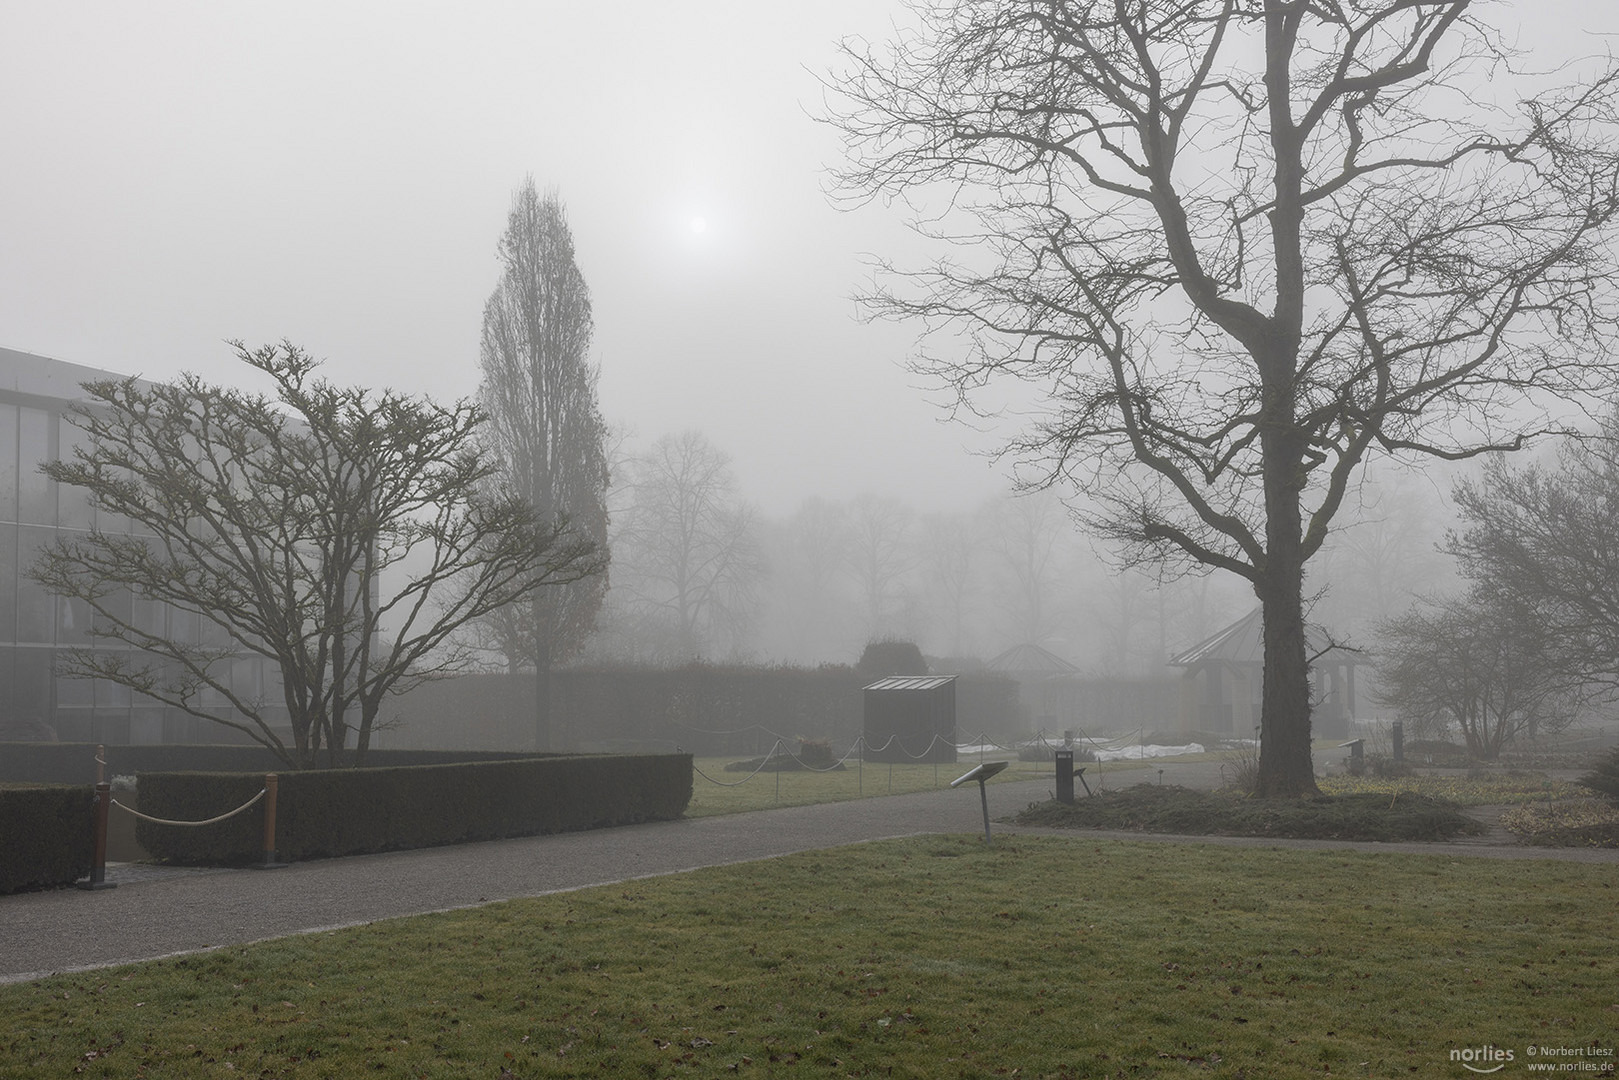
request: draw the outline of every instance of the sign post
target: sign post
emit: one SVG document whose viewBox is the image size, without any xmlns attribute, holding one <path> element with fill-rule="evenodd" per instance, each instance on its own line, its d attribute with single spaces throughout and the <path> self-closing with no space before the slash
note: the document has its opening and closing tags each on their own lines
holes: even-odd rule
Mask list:
<svg viewBox="0 0 1619 1080">
<path fill-rule="evenodd" d="M 968 781 L 976 780 L 980 788 L 981 800 L 983 812 L 986 847 L 992 845 L 987 797 L 986 781 L 1006 768 L 1009 763 L 1005 761 L 994 761 L 981 764 L 951 782 L 950 787 L 955 788 Z"/>
</svg>

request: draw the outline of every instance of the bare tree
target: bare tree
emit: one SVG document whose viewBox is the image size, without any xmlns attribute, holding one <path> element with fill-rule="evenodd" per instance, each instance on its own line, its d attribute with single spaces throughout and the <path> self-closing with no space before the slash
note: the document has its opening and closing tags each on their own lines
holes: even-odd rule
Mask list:
<svg viewBox="0 0 1619 1080">
<path fill-rule="evenodd" d="M 529 500 L 543 522 L 564 525 L 570 534 L 607 551 L 607 487 L 606 428 L 597 403 L 598 372 L 588 357 L 594 325 L 589 289 L 575 259 L 573 239 L 560 198 L 554 191 L 540 197 L 531 176 L 514 195 L 506 229 L 499 242 L 502 276 L 484 308 L 480 347 L 481 401 L 491 420 L 484 435 L 502 465 L 497 483 Z M 521 663 L 533 664 L 537 680 L 536 745 L 544 749 L 550 738 L 550 671 L 578 650 L 594 626 L 607 586 L 606 561 L 601 572 L 560 587 L 537 591 L 525 605 L 501 609 L 481 626 L 514 669 Z"/>
<path fill-rule="evenodd" d="M 865 621 L 864 634 L 867 641 L 903 634 L 907 628 L 898 625 L 907 600 L 905 590 L 908 577 L 916 563 L 916 554 L 912 544 L 913 511 L 899 500 L 867 492 L 856 496 L 849 504 L 847 519 L 845 561 L 853 577 Z"/>
<path fill-rule="evenodd" d="M 193 375 L 153 387 L 131 380 L 86 383 L 87 403 L 73 415 L 85 434 L 73 457 L 41 467 L 53 480 L 84 489 L 107 518 L 131 527 L 63 539 L 42 552 L 31 573 L 47 588 L 94 611 L 89 645 L 69 651 L 59 670 L 70 676 L 106 679 L 193 715 L 242 731 L 298 767 L 314 764 L 323 745 L 335 765 L 352 742 L 355 762 L 363 759 L 383 697 L 461 668 L 465 658 L 449 641 L 465 624 L 552 583 L 568 583 L 598 571 L 593 544 L 537 519 L 525 500 L 482 495 L 494 467 L 477 445 L 484 414 L 470 402 L 444 406 L 390 392 L 335 387 L 314 375 L 317 363 L 291 344 L 251 352 L 237 344 L 238 359 L 274 379 L 275 399 L 207 384 Z M 232 678 L 233 661 L 258 656 L 280 670 L 281 702 L 247 696 Z M 278 705 L 291 725 L 291 745 L 279 734 Z M 223 712 L 208 706 L 212 694 L 229 703 Z M 162 604 L 181 618 L 155 619 Z M 172 633 L 187 624 L 201 632 Z"/>
<path fill-rule="evenodd" d="M 1313 616 L 1320 623 L 1352 634 L 1390 620 L 1408 606 L 1414 596 L 1442 587 L 1454 573 L 1453 563 L 1438 549 L 1449 514 L 1443 491 L 1444 479 L 1429 475 L 1396 474 L 1369 481 L 1360 488 L 1351 524 L 1334 531 L 1319 555 L 1310 580 L 1321 582 L 1323 593 Z"/>
<path fill-rule="evenodd" d="M 1032 469 L 1031 483 L 1072 485 L 1102 507 L 1090 524 L 1143 559 L 1176 559 L 1245 577 L 1263 606 L 1265 660 L 1258 793 L 1268 796 L 1314 793 L 1302 578 L 1370 454 L 1470 456 L 1556 429 L 1564 405 L 1609 385 L 1615 310 L 1610 238 L 1619 201 L 1612 67 L 1530 98 L 1514 111 L 1489 105 L 1514 86 L 1511 54 L 1464 0 L 1049 0 L 918 0 L 915 23 L 888 48 L 845 42 L 846 69 L 828 83 L 851 154 L 840 189 L 854 199 L 903 197 L 924 210 L 923 232 L 957 241 L 951 257 L 869 298 L 877 311 L 954 332 L 949 347 L 917 361 L 971 409 L 985 385 L 1010 377 L 1039 387 L 1049 408 L 1006 448 Z"/>
<path fill-rule="evenodd" d="M 696 431 L 663 437 L 633 465 L 633 501 L 614 543 L 619 551 L 620 581 L 641 637 L 662 635 L 669 643 L 658 651 L 665 660 L 688 661 L 720 652 L 733 653 L 743 649 L 754 613 L 758 583 L 765 571 L 754 532 L 754 511 L 738 497 L 729 457 Z"/>
<path fill-rule="evenodd" d="M 945 633 L 941 643 L 947 656 L 964 657 L 968 649 L 968 618 L 982 573 L 984 541 L 984 516 L 980 514 L 958 513 L 929 515 L 922 522 L 920 552 L 923 580 L 932 600 L 931 605 L 938 617 L 934 624 Z"/>
<path fill-rule="evenodd" d="M 1032 492 L 1004 499 L 993 515 L 992 545 L 1005 587 L 999 590 L 1003 608 L 1016 642 L 1040 643 L 1055 629 L 1057 613 L 1052 602 L 1060 579 L 1058 544 L 1070 527 L 1068 515 L 1059 501 L 1045 492 Z"/>
<path fill-rule="evenodd" d="M 1484 586 L 1509 595 L 1534 610 L 1557 641 L 1569 675 L 1619 688 L 1619 413 L 1609 413 L 1600 435 L 1565 441 L 1552 464 L 1529 464 L 1516 470 L 1500 457 L 1488 461 L 1480 478 L 1458 482 L 1452 494 L 1466 526 L 1449 536 L 1446 547 L 1458 557 L 1464 575 Z"/>
<path fill-rule="evenodd" d="M 774 614 L 787 623 L 786 636 L 795 656 L 822 659 L 852 648 L 855 642 L 846 639 L 837 617 L 848 609 L 842 573 L 846 525 L 843 507 L 817 496 L 804 501 L 782 528 L 781 558 L 772 562 L 775 591 L 781 609 Z"/>
<path fill-rule="evenodd" d="M 1504 748 L 1519 738 L 1557 730 L 1577 716 L 1581 694 L 1579 683 L 1568 678 L 1554 637 L 1533 609 L 1509 596 L 1487 588 L 1475 588 L 1461 596 L 1426 601 L 1380 627 L 1386 661 L 1379 666 L 1382 688 L 1378 700 L 1397 711 L 1417 731 L 1437 731 L 1454 722 L 1473 757 L 1494 761 Z"/>
</svg>

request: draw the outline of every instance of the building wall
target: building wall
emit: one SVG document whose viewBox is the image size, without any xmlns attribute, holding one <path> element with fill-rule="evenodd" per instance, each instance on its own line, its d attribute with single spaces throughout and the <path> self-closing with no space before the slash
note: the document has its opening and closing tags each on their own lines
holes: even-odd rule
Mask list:
<svg viewBox="0 0 1619 1080">
<path fill-rule="evenodd" d="M 119 375 L 0 347 L 0 731 L 20 722 L 42 721 L 59 740 L 110 743 L 202 742 L 225 743 L 246 741 L 230 729 L 163 706 L 106 680 L 69 679 L 55 673 L 59 654 L 66 648 L 91 644 L 89 610 L 79 602 L 53 596 L 29 578 L 27 571 L 40 549 L 61 538 L 87 534 L 91 528 L 128 533 L 128 521 L 97 512 L 83 492 L 61 487 L 38 472 L 41 463 L 70 457 L 81 431 L 63 417 L 80 382 Z M 128 600 L 145 606 L 140 616 L 168 634 L 195 641 L 203 631 L 200 618 L 155 603 Z M 233 688 L 274 699 L 277 673 L 258 658 L 231 660 Z M 203 702 L 227 718 L 231 713 L 217 692 Z"/>
</svg>

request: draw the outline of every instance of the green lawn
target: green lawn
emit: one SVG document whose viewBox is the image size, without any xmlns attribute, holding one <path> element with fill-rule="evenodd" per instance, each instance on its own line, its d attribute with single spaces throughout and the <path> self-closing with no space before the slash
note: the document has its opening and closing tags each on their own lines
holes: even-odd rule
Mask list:
<svg viewBox="0 0 1619 1080">
<path fill-rule="evenodd" d="M 1619 1021 L 1619 880 L 1609 865 L 1114 842 L 1077 837 L 930 838 L 859 845 L 0 988 L 0 1079 L 81 1075 L 123 1077 L 709 1077 L 1126 1077 L 1469 1076 L 1449 1053 L 1489 1045 L 1515 1053 L 1511 1074 L 1523 1072 L 1527 1046 L 1614 1049 Z"/>
<path fill-rule="evenodd" d="M 767 809 L 778 806 L 806 805 L 929 790 L 944 787 L 979 763 L 976 757 L 949 764 L 862 764 L 856 759 L 848 760 L 841 769 L 750 773 L 726 771 L 726 766 L 743 758 L 702 758 L 695 760 L 694 792 L 686 816 L 699 817 Z M 1015 762 L 991 782 L 1035 779 L 1054 775 L 1052 764 Z"/>
</svg>

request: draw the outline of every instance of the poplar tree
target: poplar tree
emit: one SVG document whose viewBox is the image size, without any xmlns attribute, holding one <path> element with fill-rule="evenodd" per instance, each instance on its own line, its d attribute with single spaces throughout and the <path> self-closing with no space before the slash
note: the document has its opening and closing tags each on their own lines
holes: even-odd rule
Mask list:
<svg viewBox="0 0 1619 1080">
<path fill-rule="evenodd" d="M 512 671 L 531 664 L 536 676 L 535 744 L 542 750 L 551 744 L 550 677 L 553 666 L 575 654 L 594 627 L 607 587 L 607 484 L 606 428 L 597 401 L 598 370 L 589 357 L 594 325 L 589 287 L 576 262 L 574 243 L 562 202 L 555 191 L 540 195 L 531 176 L 513 195 L 507 226 L 498 244 L 502 275 L 484 307 L 480 348 L 480 400 L 490 420 L 485 438 L 500 463 L 499 485 L 530 502 L 539 519 L 603 553 L 600 573 L 536 593 L 525 604 L 500 611 L 481 625 Z"/>
</svg>

